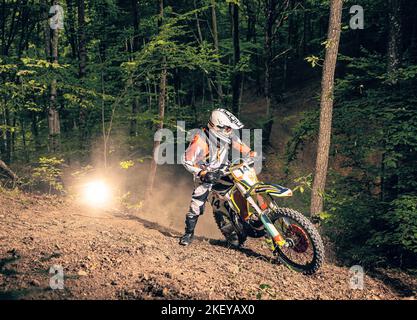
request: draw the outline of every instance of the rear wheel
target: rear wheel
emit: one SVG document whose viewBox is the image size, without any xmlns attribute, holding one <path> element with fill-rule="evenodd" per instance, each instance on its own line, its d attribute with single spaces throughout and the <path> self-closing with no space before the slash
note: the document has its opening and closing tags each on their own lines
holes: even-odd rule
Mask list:
<svg viewBox="0 0 417 320">
<path fill-rule="evenodd" d="M 276 228 L 285 239 L 287 244 L 280 248 L 277 247 L 275 251 L 279 260 L 287 265 L 290 269 L 307 274 L 313 274 L 320 268 L 324 261 L 325 255 L 324 247 L 320 236 L 313 224 L 299 212 L 289 208 L 278 208 L 272 212 L 270 218 Z"/>
</svg>

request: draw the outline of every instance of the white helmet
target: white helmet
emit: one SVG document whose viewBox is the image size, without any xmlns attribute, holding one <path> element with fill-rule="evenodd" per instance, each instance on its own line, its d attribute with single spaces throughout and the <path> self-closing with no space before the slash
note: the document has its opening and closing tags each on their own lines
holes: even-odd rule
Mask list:
<svg viewBox="0 0 417 320">
<path fill-rule="evenodd" d="M 208 123 L 208 127 L 211 134 L 223 141 L 227 143 L 231 142 L 230 138 L 233 132 L 233 129 L 237 130 L 243 128 L 244 125 L 230 112 L 224 109 L 216 109 L 212 111 L 211 116 Z"/>
</svg>

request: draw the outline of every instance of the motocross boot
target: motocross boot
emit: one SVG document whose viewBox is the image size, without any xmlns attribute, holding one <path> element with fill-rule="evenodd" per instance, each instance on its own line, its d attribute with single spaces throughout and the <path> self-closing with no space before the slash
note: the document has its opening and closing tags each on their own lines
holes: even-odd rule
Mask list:
<svg viewBox="0 0 417 320">
<path fill-rule="evenodd" d="M 180 244 L 186 246 L 190 244 L 192 242 L 194 234 L 194 230 L 198 219 L 198 215 L 188 213 L 186 216 L 186 220 L 185 222 L 186 226 L 184 235 L 182 236 L 180 240 Z"/>
</svg>

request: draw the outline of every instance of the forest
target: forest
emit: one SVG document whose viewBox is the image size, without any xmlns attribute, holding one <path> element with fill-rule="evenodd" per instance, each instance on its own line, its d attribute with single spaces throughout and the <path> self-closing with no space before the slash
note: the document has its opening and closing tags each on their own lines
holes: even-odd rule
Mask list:
<svg viewBox="0 0 417 320">
<path fill-rule="evenodd" d="M 264 167 L 261 176 L 263 180 L 275 180 L 294 189 L 294 198 L 286 201 L 318 223 L 322 234 L 340 264 L 415 270 L 417 266 L 417 8 L 414 0 L 78 0 L 1 0 L 0 5 L 0 171 L 2 193 L 12 190 L 56 197 L 71 197 L 71 186 L 82 176 L 99 172 L 111 177 L 125 177 L 120 185 L 120 201 L 130 209 L 140 208 L 155 193 L 162 199 L 160 173 L 167 169 L 188 177 L 181 164 L 158 166 L 152 156 L 160 142 L 153 140 L 158 129 L 167 128 L 175 133 L 205 126 L 211 110 L 221 107 L 231 111 L 250 129 L 262 129 Z M 164 211 L 177 210 L 166 205 Z M 185 143 L 175 138 L 173 144 Z"/>
</svg>

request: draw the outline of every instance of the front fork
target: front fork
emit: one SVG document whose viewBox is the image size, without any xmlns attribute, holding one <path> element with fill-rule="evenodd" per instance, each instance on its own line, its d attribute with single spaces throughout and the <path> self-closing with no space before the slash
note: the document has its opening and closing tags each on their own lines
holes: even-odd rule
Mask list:
<svg viewBox="0 0 417 320">
<path fill-rule="evenodd" d="M 281 248 L 287 244 L 286 241 L 279 232 L 274 225 L 268 216 L 269 210 L 268 208 L 262 210 L 255 201 L 250 195 L 245 195 L 245 191 L 242 186 L 238 185 L 239 188 L 242 193 L 245 197 L 249 204 L 253 207 L 264 226 L 267 232 L 273 241 L 275 245 Z"/>
</svg>

